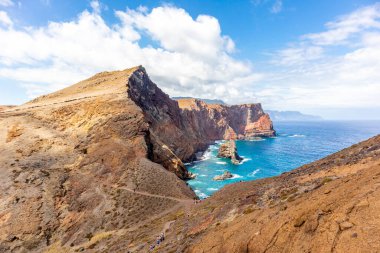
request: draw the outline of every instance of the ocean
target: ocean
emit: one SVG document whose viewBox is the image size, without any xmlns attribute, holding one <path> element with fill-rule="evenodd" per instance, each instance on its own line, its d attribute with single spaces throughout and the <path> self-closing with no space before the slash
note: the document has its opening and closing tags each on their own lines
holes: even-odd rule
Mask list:
<svg viewBox="0 0 380 253">
<path fill-rule="evenodd" d="M 223 141 L 218 141 L 205 152 L 202 159 L 186 165 L 188 170 L 196 175 L 196 178 L 187 182 L 200 198 L 205 198 L 211 195 L 225 185 L 241 181 L 246 181 L 275 176 L 303 165 L 317 160 L 335 152 L 376 135 L 380 133 L 380 121 L 313 121 L 311 122 L 274 122 L 274 127 L 277 132 L 277 136 L 268 138 L 260 138 L 250 141 L 244 141 L 240 140 L 236 142 L 239 155 L 244 158 L 241 164 L 237 165 L 232 164 L 230 160 L 223 158 L 217 158 L 218 148 Z M 214 181 L 213 179 L 216 175 L 220 175 L 227 170 L 233 174 L 233 178 L 222 181 Z"/>
</svg>

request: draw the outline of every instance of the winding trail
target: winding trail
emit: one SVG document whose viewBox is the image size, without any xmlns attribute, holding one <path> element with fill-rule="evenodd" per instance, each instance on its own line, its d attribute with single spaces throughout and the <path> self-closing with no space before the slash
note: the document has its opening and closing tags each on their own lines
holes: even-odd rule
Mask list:
<svg viewBox="0 0 380 253">
<path fill-rule="evenodd" d="M 126 229 L 118 230 L 117 232 L 118 234 L 122 234 L 126 232 L 131 232 L 152 221 L 160 218 L 182 207 L 185 211 L 187 218 L 190 214 L 190 209 L 193 204 L 194 204 L 194 200 L 190 199 L 184 199 L 161 195 L 149 193 L 149 192 L 134 190 L 127 187 L 114 185 L 113 187 L 119 189 L 131 192 L 132 193 L 150 197 L 154 197 L 158 198 L 167 199 L 175 201 L 179 202 L 178 203 L 170 208 L 167 209 L 162 212 L 152 216 L 148 219 L 133 226 Z M 162 229 L 161 233 L 167 234 L 166 233 L 170 228 L 175 221 L 176 220 L 172 220 L 165 223 L 164 224 Z M 187 226 L 186 230 L 190 229 L 189 228 L 189 224 L 186 224 Z"/>
<path fill-rule="evenodd" d="M 133 193 L 146 196 L 153 197 L 168 199 L 184 203 L 190 202 L 188 203 L 193 203 L 194 200 L 190 199 L 184 199 L 167 196 L 159 195 L 150 193 L 143 191 L 134 190 L 127 187 L 123 187 L 121 186 L 117 187 L 116 185 L 116 188 L 128 191 L 132 193 Z"/>
</svg>

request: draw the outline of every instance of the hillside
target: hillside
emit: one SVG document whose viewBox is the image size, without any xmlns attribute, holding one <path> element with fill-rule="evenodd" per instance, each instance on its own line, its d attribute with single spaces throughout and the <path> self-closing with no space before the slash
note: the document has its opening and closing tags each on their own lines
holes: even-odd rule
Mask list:
<svg viewBox="0 0 380 253">
<path fill-rule="evenodd" d="M 190 204 L 195 195 L 183 180 L 191 177 L 183 163 L 195 158 L 195 153 L 203 150 L 213 141 L 233 134 L 242 137 L 256 135 L 272 135 L 274 131 L 269 117 L 257 108 L 254 112 L 247 107 L 242 108 L 243 114 L 232 116 L 240 120 L 238 124 L 230 124 L 232 115 L 221 113 L 218 119 L 209 118 L 204 122 L 196 117 L 210 117 L 209 109 L 204 107 L 199 111 L 181 109 L 176 101 L 172 100 L 155 85 L 141 66 L 123 71 L 104 72 L 59 91 L 35 99 L 21 106 L 5 108 L 0 114 L 0 219 L 0 252 L 43 252 L 76 251 L 88 248 L 109 248 L 103 240 L 112 236 L 125 236 L 122 244 L 114 245 L 122 248 L 140 249 L 135 242 L 144 239 L 149 240 L 161 231 L 164 225 L 147 226 L 170 213 Z"/>
</svg>

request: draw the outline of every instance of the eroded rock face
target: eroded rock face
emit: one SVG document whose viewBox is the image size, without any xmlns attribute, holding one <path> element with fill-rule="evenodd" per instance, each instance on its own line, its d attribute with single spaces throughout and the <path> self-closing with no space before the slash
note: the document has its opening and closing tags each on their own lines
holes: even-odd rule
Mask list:
<svg viewBox="0 0 380 253">
<path fill-rule="evenodd" d="M 239 139 L 249 138 L 257 136 L 272 136 L 275 134 L 272 123 L 268 115 L 264 113 L 260 104 L 252 104 L 232 106 L 216 105 L 208 105 L 200 100 L 192 99 L 186 99 L 177 101 L 170 99 L 168 95 L 163 92 L 151 81 L 143 68 L 140 68 L 132 74 L 128 84 L 128 95 L 143 111 L 150 125 L 149 129 L 153 151 L 153 155 L 152 160 L 158 162 L 181 177 L 182 178 L 187 178 L 186 171 L 181 161 L 187 162 L 196 159 L 195 152 L 206 150 L 207 146 L 216 140 L 225 139 Z"/>
<path fill-rule="evenodd" d="M 228 105 L 208 104 L 196 99 L 179 99 L 178 102 L 181 109 L 182 107 L 186 120 L 187 118 L 188 129 L 193 129 L 193 132 L 203 136 L 203 138 L 207 138 L 213 140 L 228 139 L 248 139 L 261 136 L 265 137 L 274 136 L 275 132 L 271 121 L 268 114 L 264 113 L 261 104 L 249 104 L 226 106 Z"/>
<path fill-rule="evenodd" d="M 235 141 L 233 140 L 229 141 L 228 141 L 222 144 L 221 145 L 218 151 L 218 157 L 231 159 L 231 162 L 234 164 L 239 164 L 243 159 L 238 155 Z"/>
</svg>

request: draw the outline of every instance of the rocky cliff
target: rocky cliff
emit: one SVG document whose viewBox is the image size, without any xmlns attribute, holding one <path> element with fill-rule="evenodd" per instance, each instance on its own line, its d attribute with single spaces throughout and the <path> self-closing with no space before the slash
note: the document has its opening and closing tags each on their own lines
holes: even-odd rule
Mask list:
<svg viewBox="0 0 380 253">
<path fill-rule="evenodd" d="M 216 156 L 230 159 L 233 164 L 239 164 L 243 159 L 238 155 L 235 141 L 234 140 L 230 140 L 225 143 L 221 144 L 220 148 L 219 146 L 218 155 Z"/>
<path fill-rule="evenodd" d="M 80 251 L 96 247 L 95 252 L 116 252 L 141 248 L 140 239 L 150 240 L 152 233 L 160 233 L 163 217 L 192 202 L 195 195 L 182 179 L 188 178 L 189 174 L 181 161 L 193 160 L 195 152 L 205 149 L 211 141 L 233 135 L 244 134 L 246 129 L 253 129 L 254 134 L 272 134 L 271 124 L 262 129 L 264 114 L 260 110 L 260 115 L 244 114 L 234 116 L 223 110 L 219 111 L 201 104 L 202 110 L 190 110 L 181 108 L 176 101 L 172 100 L 151 81 L 142 66 L 122 71 L 103 72 L 67 88 L 35 99 L 21 106 L 2 108 L 0 117 L 0 252 L 40 252 L 47 248 L 52 252 Z M 114 246 L 120 247 L 110 251 L 107 241 L 116 233 L 123 238 L 123 242 Z M 231 121 L 232 117 L 239 119 L 243 126 Z M 148 227 L 152 223 L 156 224 L 155 228 Z"/>
<path fill-rule="evenodd" d="M 264 113 L 261 104 L 248 104 L 228 106 L 229 105 L 207 104 L 201 100 L 193 99 L 179 99 L 178 102 L 183 111 L 182 113 L 186 119 L 187 129 L 191 129 L 196 135 L 200 135 L 204 138 L 212 140 L 229 139 L 247 139 L 259 136 L 274 136 L 275 132 L 273 129 L 273 125 L 268 114 Z"/>
</svg>

